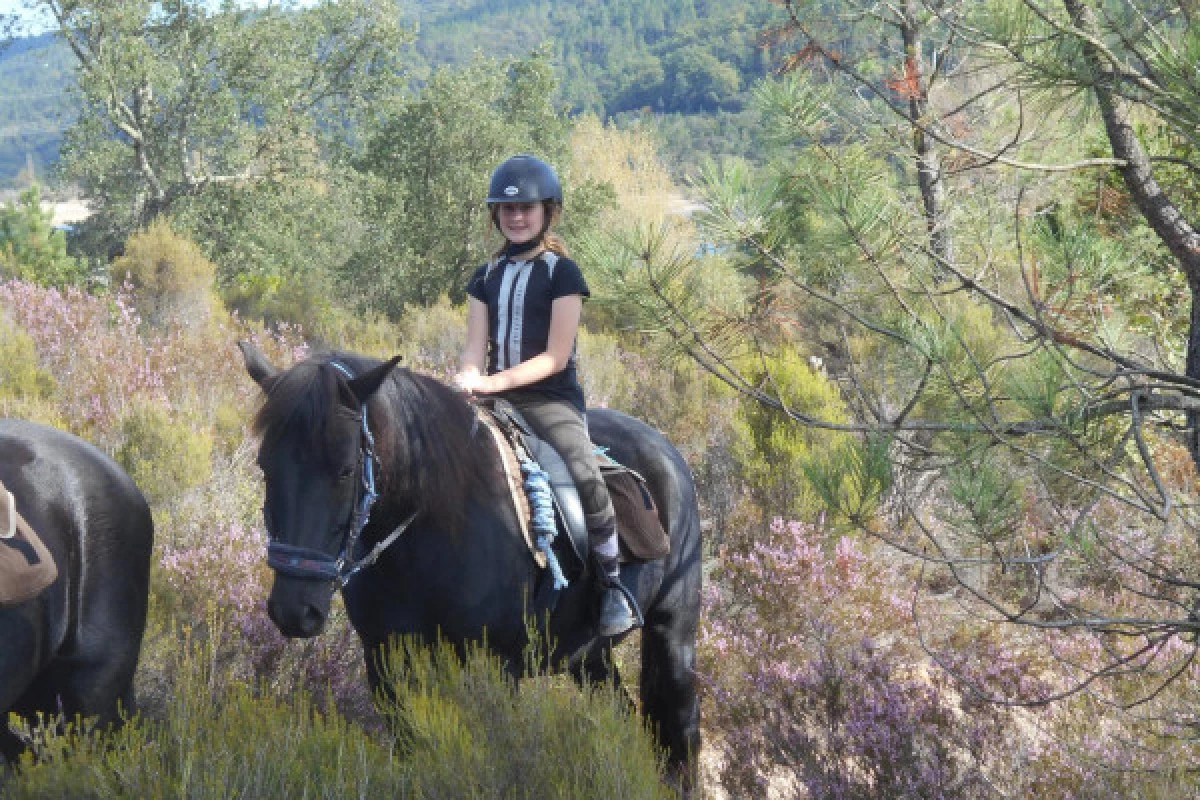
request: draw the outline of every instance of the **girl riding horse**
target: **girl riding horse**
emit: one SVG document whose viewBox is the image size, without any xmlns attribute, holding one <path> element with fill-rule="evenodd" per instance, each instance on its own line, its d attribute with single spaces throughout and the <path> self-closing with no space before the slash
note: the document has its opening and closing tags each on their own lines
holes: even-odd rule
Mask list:
<svg viewBox="0 0 1200 800">
<path fill-rule="evenodd" d="M 565 245 L 550 229 L 561 216 L 563 193 L 558 176 L 550 165 L 535 156 L 518 155 L 502 163 L 492 174 L 487 200 L 493 225 L 505 238 L 505 245 L 473 275 L 466 289 L 469 296 L 467 339 L 456 384 L 469 393 L 500 396 L 514 405 L 537 435 L 560 453 L 577 487 L 585 515 L 590 552 L 604 588 L 597 627 L 602 636 L 617 636 L 635 626 L 636 617 L 627 592 L 621 587 L 616 517 L 588 435 L 583 391 L 577 377 L 575 348 L 583 299 L 591 294 L 577 264 L 569 257 Z"/>
</svg>

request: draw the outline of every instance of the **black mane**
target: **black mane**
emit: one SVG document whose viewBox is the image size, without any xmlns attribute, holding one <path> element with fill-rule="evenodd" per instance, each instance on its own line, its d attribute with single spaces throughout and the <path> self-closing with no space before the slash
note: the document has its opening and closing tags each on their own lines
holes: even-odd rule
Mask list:
<svg viewBox="0 0 1200 800">
<path fill-rule="evenodd" d="M 403 368 L 394 369 L 368 403 L 368 418 L 381 465 L 380 488 L 381 501 L 401 496 L 407 506 L 435 519 L 450 533 L 460 529 L 468 500 L 481 471 L 477 467 L 480 449 L 473 445 L 474 409 L 459 392 L 431 377 Z M 253 430 L 266 441 L 286 437 L 303 437 L 311 448 L 323 448 L 330 415 L 339 407 L 339 371 L 329 363 L 336 360 L 357 376 L 382 363 L 378 360 L 339 352 L 312 357 L 276 375 L 264 402 L 253 420 Z"/>
</svg>

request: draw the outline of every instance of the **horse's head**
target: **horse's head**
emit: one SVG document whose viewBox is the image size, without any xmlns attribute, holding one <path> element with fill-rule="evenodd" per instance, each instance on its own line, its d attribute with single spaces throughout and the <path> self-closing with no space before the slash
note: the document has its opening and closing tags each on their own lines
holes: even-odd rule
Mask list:
<svg viewBox="0 0 1200 800">
<path fill-rule="evenodd" d="M 359 370 L 343 360 L 310 359 L 281 372 L 252 344 L 239 342 L 248 372 L 267 395 L 253 425 L 262 438 L 257 460 L 265 480 L 264 522 L 270 540 L 268 562 L 276 574 L 268 603 L 269 616 L 285 636 L 312 637 L 323 629 L 334 589 L 347 573 L 347 561 L 354 558 L 354 545 L 374 498 L 375 486 L 373 441 L 366 420 L 368 403 L 400 358 Z"/>
</svg>

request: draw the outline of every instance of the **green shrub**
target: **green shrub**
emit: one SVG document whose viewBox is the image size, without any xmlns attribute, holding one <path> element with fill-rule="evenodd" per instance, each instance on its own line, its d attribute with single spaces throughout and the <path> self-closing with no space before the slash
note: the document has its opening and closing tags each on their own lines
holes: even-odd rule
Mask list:
<svg viewBox="0 0 1200 800">
<path fill-rule="evenodd" d="M 21 418 L 63 428 L 67 427 L 55 402 L 57 383 L 52 374 L 42 367 L 37 356 L 36 345 L 32 337 L 0 316 L 0 416 Z"/>
<path fill-rule="evenodd" d="M 400 797 L 409 796 L 406 765 L 398 761 L 385 742 L 378 742 L 337 715 L 321 715 L 303 692 L 281 697 L 265 695 L 245 685 L 222 681 L 212 652 L 184 640 L 175 675 L 179 678 L 161 721 L 137 718 L 112 735 L 101 735 L 80 724 L 70 726 L 65 734 L 34 733 L 36 745 L 23 759 L 4 796 L 14 798 L 194 798 Z"/>
<path fill-rule="evenodd" d="M 744 478 L 762 509 L 769 514 L 804 520 L 812 520 L 825 506 L 808 481 L 806 474 L 816 462 L 846 446 L 847 435 L 804 425 L 750 398 L 745 398 L 740 404 L 735 423 L 738 433 L 735 454 Z M 848 417 L 837 387 L 811 366 L 798 351 L 786 349 L 751 372 L 751 378 L 764 392 L 775 397 L 792 412 L 835 423 L 847 422 Z"/>
<path fill-rule="evenodd" d="M 220 291 L 226 308 L 247 320 L 261 320 L 267 328 L 299 328 L 307 339 L 326 340 L 331 338 L 329 331 L 338 329 L 340 319 L 348 313 L 335 306 L 330 298 L 335 296 L 328 282 L 316 273 L 298 273 L 286 276 L 270 274 L 247 273 L 239 275 Z"/>
<path fill-rule="evenodd" d="M 113 281 L 119 285 L 127 283 L 134 288 L 136 305 L 144 320 L 157 327 L 163 327 L 169 322 L 191 326 L 203 325 L 211 316 L 213 305 L 213 287 L 216 268 L 192 241 L 174 232 L 169 221 L 159 218 L 145 230 L 130 237 L 125 246 L 125 253 L 113 262 L 111 269 Z"/>
<path fill-rule="evenodd" d="M 176 652 L 177 663 L 169 673 L 178 677 L 161 719 L 135 718 L 115 733 L 101 734 L 82 724 L 69 725 L 64 733 L 25 729 L 35 743 L 3 790 L 5 798 L 214 798 L 242 797 L 265 798 L 340 797 L 649 799 L 672 797 L 661 781 L 658 761 L 649 737 L 610 688 L 581 692 L 566 683 L 525 682 L 518 691 L 494 660 L 475 652 L 462 663 L 445 647 L 436 653 L 410 646 L 405 653 L 406 667 L 395 672 L 401 705 L 392 706 L 392 716 L 405 733 L 398 742 L 383 733 L 372 735 L 338 715 L 321 713 L 308 695 L 298 691 L 283 697 L 223 679 L 217 652 L 184 636 Z"/>
<path fill-rule="evenodd" d="M 466 304 L 452 304 L 447 295 L 442 295 L 435 304 L 425 307 L 410 305 L 405 307 L 397 327 L 399 342 L 398 352 L 404 355 L 404 364 L 426 372 L 446 376 L 457 372 L 466 338 Z"/>
<path fill-rule="evenodd" d="M 0 207 L 0 276 L 7 275 L 43 285 L 60 286 L 82 283 L 86 277 L 86 266 L 67 254 L 65 232 L 53 228 L 53 212 L 41 208 L 40 189 L 35 185 L 23 193 L 17 202 Z"/>
<path fill-rule="evenodd" d="M 35 344 L 32 338 L 7 320 L 0 318 L 0 399 L 45 400 L 52 396 L 57 386 L 52 375 L 40 366 Z"/>
<path fill-rule="evenodd" d="M 404 640 L 388 653 L 386 675 L 397 696 L 383 710 L 397 735 L 399 748 L 413 769 L 411 791 L 414 798 L 645 798 L 673 797 L 662 782 L 661 763 L 650 738 L 617 689 L 607 686 L 580 691 L 573 683 L 539 678 L 515 684 L 495 657 L 475 648 L 463 662 L 447 644 L 431 650 Z"/>
<path fill-rule="evenodd" d="M 168 502 L 184 491 L 204 484 L 210 477 L 212 469 L 213 438 L 207 430 L 195 429 L 186 421 L 175 421 L 164 408 L 148 404 L 137 404 L 122 420 L 120 433 L 123 440 L 116 453 L 117 459 L 153 504 Z"/>
</svg>

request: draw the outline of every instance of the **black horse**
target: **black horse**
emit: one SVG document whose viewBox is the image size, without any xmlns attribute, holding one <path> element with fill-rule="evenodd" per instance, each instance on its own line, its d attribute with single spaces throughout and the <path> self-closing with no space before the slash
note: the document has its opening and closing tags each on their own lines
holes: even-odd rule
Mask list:
<svg viewBox="0 0 1200 800">
<path fill-rule="evenodd" d="M 528 640 L 527 617 L 540 575 L 520 532 L 496 449 L 485 430 L 475 424 L 475 409 L 463 394 L 430 377 L 352 354 L 311 358 L 281 373 L 253 345 L 241 344 L 247 370 L 267 395 L 254 425 L 262 440 L 257 460 L 266 479 L 264 514 L 276 573 L 268 604 L 269 615 L 284 635 L 309 638 L 323 629 L 335 585 L 352 569 L 357 554 L 373 550 L 399 527 L 404 532 L 379 553 L 378 560 L 346 580 L 343 595 L 349 618 L 363 642 L 372 689 L 378 687 L 381 674 L 373 654 L 394 635 L 415 634 L 430 642 L 439 637 L 458 646 L 483 641 L 520 676 Z M 685 782 L 691 779 L 699 743 L 699 711 L 694 677 L 695 639 L 701 600 L 701 536 L 694 484 L 684 459 L 658 431 L 628 416 L 611 411 L 589 411 L 590 435 L 617 460 L 645 475 L 672 542 L 666 559 L 625 565 L 621 580 L 634 591 L 644 613 L 640 689 L 643 708 L 667 753 L 669 765 Z M 574 580 L 563 592 L 549 621 L 550 663 L 569 668 L 578 679 L 618 680 L 610 665 L 609 640 L 598 640 L 593 631 L 592 591 L 586 580 Z M 376 483 L 379 497 L 355 547 L 356 518 L 364 511 L 364 484 Z M 376 447 L 380 472 L 364 482 L 372 446 Z"/>
<path fill-rule="evenodd" d="M 119 722 L 119 714 L 133 711 L 132 683 L 146 621 L 153 525 L 147 502 L 127 474 L 99 449 L 68 433 L 24 421 L 0 419 L 0 480 L 16 497 L 19 511 L 43 540 L 58 565 L 58 578 L 45 592 L 21 605 L 0 609 L 0 725 L 0 753 L 10 760 L 22 751 L 22 743 L 3 722 L 9 711 L 33 719 L 37 712 L 97 718 L 102 726 Z"/>
</svg>

